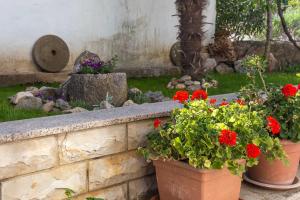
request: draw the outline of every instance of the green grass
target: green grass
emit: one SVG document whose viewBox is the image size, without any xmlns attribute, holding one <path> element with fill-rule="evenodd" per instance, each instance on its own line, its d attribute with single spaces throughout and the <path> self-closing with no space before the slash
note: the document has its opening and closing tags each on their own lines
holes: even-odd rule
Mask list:
<svg viewBox="0 0 300 200">
<path fill-rule="evenodd" d="M 20 91 L 24 91 L 28 85 L 17 85 L 19 86 L 14 86 L 2 88 L 0 88 L 0 122 L 17 120 L 24 119 L 34 118 L 46 116 L 54 115 L 61 114 L 59 113 L 46 113 L 40 110 L 29 110 L 15 109 L 9 102 L 8 97 L 15 95 L 16 93 Z M 47 86 L 52 86 L 57 88 L 58 84 L 47 84 Z M 34 86 L 40 87 L 44 84 L 36 84 Z"/>
<path fill-rule="evenodd" d="M 248 82 L 247 76 L 242 74 L 229 74 L 225 75 L 215 74 L 211 74 L 210 77 L 217 80 L 219 84 L 218 88 L 212 88 L 208 90 L 209 95 L 213 95 L 229 93 L 236 92 L 243 86 L 245 86 Z M 128 82 L 130 88 L 135 87 L 139 88 L 144 92 L 151 90 L 154 91 L 162 91 L 165 96 L 172 97 L 177 90 L 170 90 L 166 88 L 168 83 L 172 77 L 160 77 L 158 78 L 142 78 L 130 79 Z M 271 83 L 282 85 L 289 83 L 296 84 L 300 83 L 300 78 L 293 73 L 274 73 L 270 74 L 266 74 L 266 82 Z"/>
<path fill-rule="evenodd" d="M 46 113 L 42 111 L 38 110 L 22 110 L 16 109 L 8 102 L 8 97 L 15 95 L 17 92 L 25 90 L 28 85 L 0 88 L 0 122 L 24 119 L 34 118 L 52 115 L 56 115 L 61 113 Z M 248 81 L 246 75 L 236 74 L 221 75 L 217 74 L 212 74 L 211 77 L 218 80 L 219 84 L 218 88 L 210 89 L 208 91 L 210 95 L 222 94 L 226 93 L 237 92 L 241 87 L 246 85 Z M 128 80 L 129 89 L 130 88 L 136 87 L 140 89 L 144 92 L 151 90 L 152 91 L 162 91 L 165 96 L 172 97 L 177 90 L 170 90 L 166 88 L 168 83 L 172 77 L 159 77 L 157 78 L 132 78 Z M 293 73 L 275 73 L 271 74 L 267 74 L 266 79 L 268 83 L 273 83 L 283 85 L 287 83 L 291 83 L 296 84 L 300 83 L 300 78 Z M 58 87 L 58 84 L 48 84 L 48 86 Z M 43 84 L 35 84 L 34 86 L 40 87 Z"/>
</svg>

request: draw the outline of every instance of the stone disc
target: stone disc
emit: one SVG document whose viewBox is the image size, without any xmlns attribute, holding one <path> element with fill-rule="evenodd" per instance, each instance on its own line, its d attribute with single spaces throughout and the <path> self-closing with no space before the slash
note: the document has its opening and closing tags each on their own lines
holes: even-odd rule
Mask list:
<svg viewBox="0 0 300 200">
<path fill-rule="evenodd" d="M 56 72 L 60 72 L 61 70 L 65 68 L 68 63 L 70 55 L 69 49 L 67 45 L 62 39 L 57 36 L 53 35 L 46 35 L 36 40 L 38 41 L 34 44 L 33 51 L 33 57 L 34 61 L 43 71 L 55 73 Z"/>
<path fill-rule="evenodd" d="M 181 49 L 180 42 L 176 42 L 171 48 L 170 53 L 170 58 L 173 65 L 177 66 L 181 66 Z"/>
</svg>

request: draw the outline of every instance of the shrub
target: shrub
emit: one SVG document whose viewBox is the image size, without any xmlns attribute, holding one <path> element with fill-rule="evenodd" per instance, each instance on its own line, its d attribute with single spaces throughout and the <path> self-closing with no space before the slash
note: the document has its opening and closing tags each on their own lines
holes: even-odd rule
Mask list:
<svg viewBox="0 0 300 200">
<path fill-rule="evenodd" d="M 221 169 L 226 167 L 234 174 L 240 174 L 245 171 L 244 165 L 239 161 L 244 159 L 249 167 L 258 163 L 257 157 L 262 153 L 266 154 L 269 159 L 286 159 L 278 138 L 271 138 L 265 128 L 264 130 L 265 122 L 260 112 L 252 110 L 250 106 L 244 104 L 242 100 L 230 103 L 224 101 L 220 106 L 217 106 L 214 99 L 207 100 L 205 95 L 198 95 L 198 98 L 191 100 L 195 93 L 190 97 L 186 98 L 186 92 L 181 91 L 176 94 L 174 99 L 184 103 L 184 107 L 180 109 L 175 109 L 172 114 L 171 120 L 165 123 L 158 124 L 156 119 L 155 126 L 157 129 L 148 136 L 148 144 L 146 148 L 140 148 L 139 151 L 147 160 L 164 159 L 172 159 L 186 162 L 193 167 L 203 169 Z"/>
</svg>

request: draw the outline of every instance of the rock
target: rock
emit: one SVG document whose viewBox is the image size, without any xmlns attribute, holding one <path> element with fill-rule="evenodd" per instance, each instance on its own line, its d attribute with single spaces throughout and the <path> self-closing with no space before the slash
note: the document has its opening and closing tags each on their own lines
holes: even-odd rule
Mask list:
<svg viewBox="0 0 300 200">
<path fill-rule="evenodd" d="M 17 109 L 21 109 L 34 110 L 41 109 L 43 105 L 42 102 L 42 100 L 40 98 L 32 96 L 26 96 L 20 99 L 19 100 L 17 105 L 16 106 Z"/>
<path fill-rule="evenodd" d="M 192 79 L 192 77 L 188 75 L 185 75 L 181 77 L 178 81 L 181 83 L 183 83 L 187 81 L 191 81 Z"/>
<path fill-rule="evenodd" d="M 174 87 L 172 83 L 173 82 L 169 82 L 167 86 L 168 89 L 174 89 Z"/>
<path fill-rule="evenodd" d="M 142 91 L 140 89 L 136 88 L 131 88 L 130 90 L 129 88 L 128 95 L 131 96 L 135 96 L 142 95 Z"/>
<path fill-rule="evenodd" d="M 72 74 L 70 82 L 68 88 L 68 96 L 70 101 L 76 101 L 80 100 L 85 102 L 89 105 L 96 105 L 103 101 L 107 100 L 107 97 L 112 97 L 112 105 L 117 106 L 122 106 L 124 102 L 128 100 L 128 94 L 127 77 L 125 73 L 112 73 L 108 74 L 99 74 L 95 75 L 91 74 Z"/>
<path fill-rule="evenodd" d="M 68 114 L 75 113 L 86 112 L 89 110 L 79 107 L 75 107 L 75 108 L 68 110 L 63 111 L 63 113 Z"/>
<path fill-rule="evenodd" d="M 200 85 L 202 84 L 198 81 L 195 81 L 194 80 L 193 85 Z"/>
<path fill-rule="evenodd" d="M 224 74 L 233 73 L 234 71 L 235 70 L 224 63 L 222 63 L 220 64 L 216 67 L 216 71 L 220 74 Z"/>
<path fill-rule="evenodd" d="M 44 112 L 48 112 L 47 113 L 52 111 L 55 105 L 55 102 L 54 101 L 50 101 L 46 103 L 42 106 L 42 108 Z"/>
<path fill-rule="evenodd" d="M 74 68 L 73 67 L 73 72 L 76 73 L 80 72 L 83 66 L 83 63 L 88 60 L 93 60 L 95 62 L 99 62 L 100 64 L 101 60 L 100 58 L 97 54 L 87 51 L 85 51 L 81 53 L 75 61 Z"/>
<path fill-rule="evenodd" d="M 27 87 L 25 90 L 25 91 L 30 92 L 35 96 L 37 93 L 38 95 L 39 89 L 36 87 L 34 87 L 30 86 L 32 87 Z"/>
<path fill-rule="evenodd" d="M 69 103 L 62 99 L 57 99 L 55 105 L 56 108 L 58 108 L 63 111 L 66 110 L 70 110 L 71 109 L 71 105 L 70 107 Z"/>
<path fill-rule="evenodd" d="M 131 100 L 129 100 L 127 101 L 123 104 L 123 107 L 135 105 L 138 105 Z"/>
<path fill-rule="evenodd" d="M 206 71 L 204 72 L 209 72 L 214 71 L 214 70 L 217 65 L 217 63 L 215 59 L 213 58 L 209 58 L 207 59 L 206 59 L 203 65 L 204 70 Z"/>
<path fill-rule="evenodd" d="M 176 89 L 185 89 L 186 87 L 186 85 L 184 84 L 180 84 L 180 83 L 176 85 Z"/>
<path fill-rule="evenodd" d="M 150 103 L 160 102 L 164 101 L 165 97 L 161 91 L 158 91 L 154 92 L 150 91 L 146 93 L 145 92 L 145 96 L 149 99 Z"/>
<path fill-rule="evenodd" d="M 102 101 L 99 105 L 99 109 L 111 109 L 115 107 L 108 102 L 109 101 Z"/>
<path fill-rule="evenodd" d="M 10 96 L 11 102 L 11 103 L 16 105 L 17 104 L 19 103 L 20 99 L 24 98 L 25 97 L 33 97 L 33 94 L 30 92 L 18 92 L 15 96 L 11 97 Z"/>
<path fill-rule="evenodd" d="M 237 73 L 239 73 L 243 74 L 247 73 L 248 69 L 247 71 L 247 68 L 242 66 L 243 60 L 238 60 L 234 62 L 234 68 Z"/>
<path fill-rule="evenodd" d="M 189 91 L 193 91 L 197 90 L 202 89 L 201 85 L 192 85 L 187 88 Z"/>
<path fill-rule="evenodd" d="M 205 60 L 209 59 L 210 56 L 209 53 L 202 52 L 201 51 L 200 56 L 202 60 L 203 61 L 207 61 Z"/>
<path fill-rule="evenodd" d="M 278 61 L 274 56 L 272 53 L 270 53 L 268 61 L 268 71 L 271 72 L 278 70 Z"/>
<path fill-rule="evenodd" d="M 186 81 L 184 84 L 187 86 L 193 85 L 195 83 L 192 81 Z"/>
<path fill-rule="evenodd" d="M 218 87 L 218 81 L 216 80 L 212 80 L 211 83 L 212 87 L 216 87 L 214 88 Z"/>
</svg>

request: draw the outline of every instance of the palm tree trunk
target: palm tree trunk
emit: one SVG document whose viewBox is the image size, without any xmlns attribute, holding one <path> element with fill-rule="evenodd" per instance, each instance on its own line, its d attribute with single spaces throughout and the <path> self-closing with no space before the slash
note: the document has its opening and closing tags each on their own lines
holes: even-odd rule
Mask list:
<svg viewBox="0 0 300 200">
<path fill-rule="evenodd" d="M 204 76 L 204 70 L 201 63 L 201 56 L 200 56 L 202 45 L 203 31 L 202 29 L 204 24 L 203 21 L 204 16 L 203 15 L 203 10 L 206 5 L 206 0 L 176 0 L 177 11 L 179 18 L 179 29 L 178 38 L 180 41 L 182 52 L 182 63 L 185 75 L 186 74 L 192 75 L 195 79 L 195 77 Z"/>
</svg>

